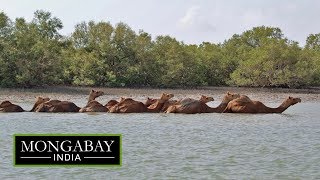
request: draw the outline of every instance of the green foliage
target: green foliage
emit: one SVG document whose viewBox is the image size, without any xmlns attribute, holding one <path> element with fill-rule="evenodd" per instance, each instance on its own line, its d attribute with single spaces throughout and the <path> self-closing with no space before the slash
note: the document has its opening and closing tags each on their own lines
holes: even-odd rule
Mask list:
<svg viewBox="0 0 320 180">
<path fill-rule="evenodd" d="M 310 34 L 307 38 L 306 42 L 306 46 L 304 46 L 308 49 L 312 49 L 315 50 L 320 51 L 320 33 L 316 34 Z"/>
<path fill-rule="evenodd" d="M 61 20 L 53 16 L 48 12 L 40 10 L 35 12 L 32 21 L 28 22 L 23 18 L 18 18 L 12 22 L 5 13 L 0 12 L 0 87 L 27 87 L 62 84 L 67 85 L 88 86 L 137 87 L 145 86 L 156 87 L 186 87 L 230 85 L 234 86 L 289 87 L 320 86 L 320 34 L 310 34 L 306 40 L 306 46 L 302 49 L 296 42 L 286 39 L 279 28 L 262 26 L 253 28 L 242 33 L 234 35 L 223 43 L 219 44 L 204 42 L 199 45 L 187 45 L 169 36 L 159 36 L 153 39 L 151 35 L 141 30 L 137 33 L 126 24 L 121 22 L 114 26 L 107 22 L 82 22 L 76 25 L 74 30 L 70 36 L 62 36 L 59 32 L 63 27 Z"/>
<path fill-rule="evenodd" d="M 299 61 L 299 57 L 300 49 L 296 43 L 287 43 L 286 40 L 274 40 L 270 39 L 262 42 L 260 47 L 251 50 L 247 57 L 249 57 L 240 63 L 238 68 L 231 74 L 231 78 L 234 84 L 242 86 L 277 86 L 294 87 L 298 86 L 303 82 L 304 78 L 299 76 L 297 72 L 297 66 Z"/>
</svg>

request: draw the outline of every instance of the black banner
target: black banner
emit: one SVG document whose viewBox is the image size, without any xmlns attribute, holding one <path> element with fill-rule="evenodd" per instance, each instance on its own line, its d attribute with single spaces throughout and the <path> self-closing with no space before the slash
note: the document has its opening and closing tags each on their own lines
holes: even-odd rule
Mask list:
<svg viewBox="0 0 320 180">
<path fill-rule="evenodd" d="M 89 135 L 76 134 L 63 134 L 59 135 L 41 134 L 21 134 L 17 135 L 14 135 L 14 165 L 121 165 L 121 135 L 104 135 L 99 134 L 97 135 L 93 134 Z"/>
</svg>

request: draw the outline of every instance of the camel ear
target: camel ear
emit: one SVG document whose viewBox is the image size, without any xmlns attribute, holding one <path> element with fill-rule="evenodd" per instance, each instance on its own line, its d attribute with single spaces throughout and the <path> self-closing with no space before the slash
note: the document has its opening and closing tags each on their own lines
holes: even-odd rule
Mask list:
<svg viewBox="0 0 320 180">
<path fill-rule="evenodd" d="M 293 97 L 289 96 L 289 99 L 293 99 Z"/>
<path fill-rule="evenodd" d="M 228 91 L 227 94 L 228 95 L 232 94 Z"/>
</svg>

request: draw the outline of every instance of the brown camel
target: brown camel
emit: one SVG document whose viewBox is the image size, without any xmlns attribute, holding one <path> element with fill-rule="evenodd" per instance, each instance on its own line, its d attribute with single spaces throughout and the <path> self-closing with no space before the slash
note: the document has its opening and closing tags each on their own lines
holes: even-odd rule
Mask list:
<svg viewBox="0 0 320 180">
<path fill-rule="evenodd" d="M 125 99 L 121 101 L 115 105 L 110 108 L 109 111 L 111 113 L 138 113 L 144 112 L 148 111 L 146 110 L 147 108 L 142 102 L 133 100 L 132 98 L 125 98 Z"/>
<path fill-rule="evenodd" d="M 3 101 L 0 105 L 0 112 L 24 112 L 24 110 L 19 106 L 15 104 L 13 104 L 9 101 Z"/>
<path fill-rule="evenodd" d="M 114 100 L 112 100 L 108 101 L 108 103 L 104 106 L 108 109 L 108 113 L 110 109 L 117 104 L 124 101 L 126 98 L 122 97 L 118 100 L 120 101 Z"/>
<path fill-rule="evenodd" d="M 154 103 L 148 107 L 147 112 L 151 112 L 156 113 L 161 112 L 162 109 L 165 104 L 166 103 L 173 97 L 175 96 L 172 94 L 162 93 L 161 97 L 159 98 L 161 99 L 157 99 L 155 103 Z"/>
<path fill-rule="evenodd" d="M 155 100 L 155 102 L 147 107 L 148 103 L 150 103 L 154 101 L 153 99 L 147 99 L 146 103 L 145 104 L 139 101 L 136 101 L 131 98 L 127 98 L 112 107 L 111 107 L 109 112 L 114 113 L 132 113 L 151 112 L 160 112 L 165 102 L 167 101 L 175 95 L 171 94 L 163 93 L 160 98 L 160 99 Z"/>
<path fill-rule="evenodd" d="M 171 100 L 170 98 L 170 100 L 166 102 L 163 106 L 161 110 L 161 112 L 165 112 L 170 106 L 175 105 L 181 102 L 177 100 Z"/>
<path fill-rule="evenodd" d="M 92 89 L 89 94 L 87 105 L 79 110 L 79 112 L 107 112 L 108 110 L 107 108 L 97 101 L 95 99 L 98 97 L 103 95 L 104 93 L 101 91 L 96 91 Z"/>
<path fill-rule="evenodd" d="M 108 102 L 105 106 L 107 109 L 109 111 L 111 107 L 112 107 L 119 103 L 117 100 L 112 100 L 108 101 Z"/>
<path fill-rule="evenodd" d="M 153 104 L 156 103 L 157 99 L 147 97 L 147 99 L 145 103 L 143 104 L 147 107 L 148 107 Z M 170 100 L 169 99 L 169 101 L 170 101 Z"/>
<path fill-rule="evenodd" d="M 73 103 L 68 101 L 52 100 L 51 100 L 48 98 L 37 97 L 36 102 L 31 110 L 33 112 L 79 112 L 80 108 Z"/>
<path fill-rule="evenodd" d="M 281 105 L 276 108 L 274 108 L 268 107 L 261 102 L 259 101 L 252 101 L 249 97 L 242 95 L 241 97 L 233 100 L 229 102 L 227 106 L 223 112 L 226 113 L 281 113 L 287 109 L 287 108 L 300 102 L 301 102 L 301 98 L 294 98 L 289 96 Z"/>
<path fill-rule="evenodd" d="M 184 100 L 181 101 L 180 104 L 169 107 L 166 113 L 183 113 L 187 114 L 202 113 L 221 113 L 225 108 L 230 101 L 239 97 L 241 96 L 239 94 L 235 94 L 228 92 L 227 92 L 219 106 L 218 106 L 214 108 L 210 107 L 205 103 L 212 101 L 213 101 L 213 98 L 212 97 L 202 96 L 200 100 L 196 100 L 188 98 Z"/>
<path fill-rule="evenodd" d="M 104 106 L 108 109 L 108 113 L 112 107 L 119 103 L 124 101 L 126 98 L 122 97 L 121 97 L 119 101 L 119 102 L 116 100 L 111 100 L 105 105 Z M 158 100 L 156 99 L 155 99 L 147 97 L 147 99 L 145 103 L 143 104 L 147 107 L 156 102 Z"/>
<path fill-rule="evenodd" d="M 31 112 L 36 112 L 37 110 L 38 107 L 39 109 L 39 105 L 45 102 L 47 102 L 51 99 L 50 98 L 36 97 L 36 101 L 34 105 L 30 111 Z"/>
<path fill-rule="evenodd" d="M 162 112 L 166 112 L 169 107 L 175 105 L 187 104 L 192 102 L 199 101 L 191 98 L 183 98 L 185 99 L 175 100 L 171 100 L 171 99 L 165 103 L 161 111 Z"/>
<path fill-rule="evenodd" d="M 182 100 L 176 104 L 169 106 L 166 111 L 168 113 L 181 113 L 192 114 L 204 112 L 203 107 L 208 105 L 205 104 L 211 101 L 214 101 L 213 97 L 210 97 L 202 95 L 200 99 L 198 100 L 187 98 Z"/>
</svg>

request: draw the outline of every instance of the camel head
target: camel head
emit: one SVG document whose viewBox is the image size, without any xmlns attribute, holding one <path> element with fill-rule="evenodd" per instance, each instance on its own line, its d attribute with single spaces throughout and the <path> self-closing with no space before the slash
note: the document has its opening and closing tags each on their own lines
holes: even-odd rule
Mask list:
<svg viewBox="0 0 320 180">
<path fill-rule="evenodd" d="M 175 96 L 173 94 L 163 93 L 162 94 L 159 100 L 162 102 L 163 102 L 167 101 L 173 97 Z"/>
<path fill-rule="evenodd" d="M 147 97 L 147 99 L 145 103 L 145 104 L 147 107 L 151 105 L 152 104 L 153 104 L 158 100 L 156 99 Z"/>
<path fill-rule="evenodd" d="M 9 101 L 3 101 L 0 105 L 0 107 L 3 107 L 1 108 L 6 107 L 11 105 L 13 104 Z"/>
<path fill-rule="evenodd" d="M 51 99 L 49 98 L 45 97 L 47 98 L 40 97 L 36 97 L 36 103 L 34 104 L 38 104 L 37 105 L 48 101 Z"/>
<path fill-rule="evenodd" d="M 204 103 L 207 103 L 211 101 L 214 101 L 214 98 L 212 97 L 207 96 L 203 95 L 201 95 L 200 101 Z"/>
<path fill-rule="evenodd" d="M 100 96 L 104 95 L 104 92 L 102 91 L 97 91 L 92 89 L 89 94 L 89 101 L 94 100 L 96 100 L 94 99 Z"/>
<path fill-rule="evenodd" d="M 33 109 L 37 106 L 41 104 L 50 100 L 50 98 L 45 97 L 47 98 L 40 97 L 36 97 L 36 101 L 34 105 Z"/>
<path fill-rule="evenodd" d="M 221 102 L 228 103 L 232 100 L 240 97 L 240 94 L 232 93 L 231 93 L 228 91 L 223 98 L 223 101 Z"/>
<path fill-rule="evenodd" d="M 289 106 L 294 105 L 301 102 L 301 99 L 299 98 L 294 98 L 290 96 L 285 100 L 285 104 Z"/>
</svg>

